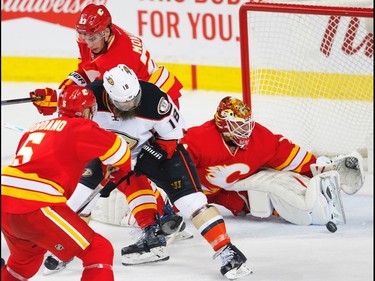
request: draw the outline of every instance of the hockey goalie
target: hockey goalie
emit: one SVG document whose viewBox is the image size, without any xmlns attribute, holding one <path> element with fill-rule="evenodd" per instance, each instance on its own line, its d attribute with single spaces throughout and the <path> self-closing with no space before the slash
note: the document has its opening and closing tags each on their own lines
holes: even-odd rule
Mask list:
<svg viewBox="0 0 375 281">
<path fill-rule="evenodd" d="M 182 141 L 191 155 L 196 166 L 206 195 L 210 203 L 215 203 L 223 206 L 230 210 L 234 215 L 243 215 L 250 214 L 256 217 L 265 218 L 276 214 L 290 223 L 301 225 L 308 225 L 312 224 L 325 225 L 329 220 L 336 224 L 346 223 L 344 210 L 341 198 L 341 190 L 348 194 L 355 194 L 364 185 L 364 178 L 363 159 L 359 153 L 354 152 L 331 159 L 323 156 L 318 158 L 310 152 L 289 140 L 285 136 L 273 133 L 265 127 L 255 121 L 250 108 L 243 101 L 229 96 L 222 99 L 219 104 L 213 118 L 199 126 L 191 127 Z"/>
<path fill-rule="evenodd" d="M 331 159 L 323 156 L 318 158 L 283 136 L 274 134 L 254 120 L 249 107 L 240 100 L 230 97 L 225 97 L 220 103 L 213 119 L 199 126 L 190 128 L 182 141 L 192 157 L 198 171 L 204 191 L 210 203 L 218 204 L 228 209 L 235 215 L 243 215 L 250 214 L 255 217 L 266 218 L 275 214 L 291 223 L 299 225 L 308 225 L 313 224 L 324 225 L 329 221 L 343 225 L 346 221 L 341 195 L 341 190 L 348 194 L 354 194 L 364 185 L 364 177 L 363 158 L 359 153 L 354 152 Z M 96 220 L 117 225 L 130 226 L 135 226 L 135 222 L 122 195 L 113 191 L 108 199 L 102 199 L 92 213 L 92 218 Z"/>
<path fill-rule="evenodd" d="M 311 169 L 317 174 L 311 178 L 302 175 L 294 172 L 269 169 L 262 170 L 247 178 L 238 181 L 226 189 L 218 192 L 221 196 L 216 196 L 216 200 L 211 200 L 212 202 L 223 206 L 232 211 L 233 215 L 243 215 L 250 214 L 255 217 L 264 218 L 276 215 L 291 223 L 298 225 L 324 225 L 329 221 L 339 224 L 346 224 L 346 219 L 341 194 L 341 190 L 348 194 L 353 194 L 362 186 L 364 180 L 362 158 L 359 154 L 355 153 L 344 157 L 340 157 L 328 164 L 312 164 Z M 98 203 L 92 212 L 92 219 L 100 222 L 127 227 L 138 227 L 124 196 L 121 192 L 114 190 L 108 198 L 100 198 Z M 186 230 L 178 234 L 177 239 L 186 239 L 192 237 L 191 233 Z M 353 159 L 356 167 L 352 169 Z"/>
</svg>

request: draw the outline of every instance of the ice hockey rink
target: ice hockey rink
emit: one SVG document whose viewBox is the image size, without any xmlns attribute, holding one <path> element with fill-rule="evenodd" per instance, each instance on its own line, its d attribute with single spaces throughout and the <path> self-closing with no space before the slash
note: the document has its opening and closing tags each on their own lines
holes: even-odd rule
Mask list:
<svg viewBox="0 0 375 281">
<path fill-rule="evenodd" d="M 252 275 L 239 280 L 268 281 L 369 281 L 374 279 L 373 268 L 373 173 L 367 173 L 365 185 L 357 194 L 350 196 L 343 193 L 343 200 L 348 224 L 338 226 L 337 232 L 331 233 L 323 226 L 296 226 L 275 218 L 261 220 L 250 216 L 233 218 L 227 210 L 220 208 L 225 219 L 228 232 L 233 242 L 248 258 L 248 265 L 253 271 Z M 219 272 L 221 264 L 220 258 L 212 259 L 214 252 L 204 239 L 197 233 L 188 219 L 186 228 L 194 234 L 194 239 L 173 242 L 168 249 L 171 258 L 167 261 L 153 264 L 133 266 L 122 266 L 120 253 L 121 248 L 134 242 L 139 232 L 138 228 L 131 228 L 107 225 L 93 221 L 89 222 L 93 229 L 108 238 L 112 243 L 115 250 L 114 267 L 115 280 L 142 281 L 163 281 L 176 280 L 215 281 L 226 280 Z M 16 128 L 26 128 L 36 122 L 47 118 L 40 115 L 31 103 L 2 106 L 1 114 L 2 124 L 1 143 L 2 167 L 10 162 L 21 134 Z M 184 91 L 181 101 L 181 110 L 189 126 L 198 125 L 212 117 L 220 100 L 229 93 L 194 91 Z M 1 83 L 2 100 L 15 98 L 28 97 L 28 92 L 36 88 L 48 87 L 57 88 L 56 84 L 28 83 Z M 61 281 L 80 280 L 82 269 L 80 259 L 75 259 L 63 271 L 47 276 L 43 275 L 42 269 L 30 280 Z M 9 252 L 2 236 L 1 245 L 1 257 L 7 259 Z M 5 127 L 6 124 L 13 126 L 13 130 Z M 240 94 L 231 94 L 240 98 Z"/>
</svg>

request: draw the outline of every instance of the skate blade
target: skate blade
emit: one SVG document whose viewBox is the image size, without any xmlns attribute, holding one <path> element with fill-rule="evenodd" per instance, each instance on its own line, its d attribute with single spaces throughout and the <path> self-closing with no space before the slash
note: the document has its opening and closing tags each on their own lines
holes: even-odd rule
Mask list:
<svg viewBox="0 0 375 281">
<path fill-rule="evenodd" d="M 174 242 L 190 239 L 192 239 L 194 237 L 193 234 L 186 230 L 181 231 L 176 233 L 174 233 L 168 236 L 166 236 L 167 242 L 167 246 L 172 244 Z"/>
<path fill-rule="evenodd" d="M 122 264 L 125 265 L 135 265 L 140 264 L 153 263 L 163 261 L 165 261 L 169 259 L 169 255 L 166 251 L 165 247 L 155 247 L 150 250 L 150 252 L 136 253 L 122 255 Z"/>
<path fill-rule="evenodd" d="M 178 232 L 175 238 L 175 241 L 178 241 L 190 239 L 194 238 L 193 234 L 190 232 L 186 230 L 185 230 Z M 169 239 L 168 235 L 166 238 Z"/>
<path fill-rule="evenodd" d="M 224 275 L 227 279 L 231 280 L 235 280 L 246 276 L 254 272 L 244 264 L 242 264 L 239 268 L 235 268 L 229 271 Z"/>
</svg>

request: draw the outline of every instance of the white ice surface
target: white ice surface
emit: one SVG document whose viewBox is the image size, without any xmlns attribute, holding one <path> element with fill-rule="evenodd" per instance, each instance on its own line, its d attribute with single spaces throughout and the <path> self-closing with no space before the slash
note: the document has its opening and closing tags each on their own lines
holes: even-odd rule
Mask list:
<svg viewBox="0 0 375 281">
<path fill-rule="evenodd" d="M 262 220 L 251 217 L 233 218 L 227 210 L 220 208 L 225 219 L 228 231 L 233 243 L 248 257 L 248 266 L 253 269 L 254 274 L 240 280 L 263 281 L 369 281 L 374 279 L 373 268 L 373 174 L 367 174 L 365 185 L 358 193 L 352 196 L 344 194 L 343 198 L 347 219 L 347 225 L 339 226 L 337 233 L 331 233 L 323 226 L 295 226 L 275 218 Z M 196 231 L 190 222 L 187 222 L 187 228 L 196 235 L 193 239 L 174 243 L 169 248 L 170 260 L 154 264 L 134 266 L 121 266 L 120 252 L 122 247 L 134 242 L 136 229 L 111 226 L 92 221 L 90 225 L 98 232 L 102 234 L 111 241 L 115 249 L 114 268 L 115 280 L 142 281 L 167 281 L 171 280 L 186 281 L 215 281 L 226 280 L 220 273 L 220 259 L 212 260 L 213 251 L 207 243 Z M 182 112 L 187 120 L 189 126 L 199 124 L 213 116 L 218 103 L 227 93 L 197 91 L 193 92 L 186 91 L 181 101 Z M 2 122 L 23 127 L 27 127 L 39 120 L 46 118 L 39 115 L 31 104 L 2 106 L 1 116 Z M 2 83 L 2 100 L 27 97 L 29 91 L 36 88 L 48 86 L 57 88 L 56 84 L 14 83 Z M 30 280 L 63 281 L 80 280 L 82 269 L 80 259 L 75 259 L 64 271 L 48 276 L 42 275 L 42 269 Z M 2 127 L 1 140 L 2 166 L 8 164 L 13 155 L 20 136 L 18 132 Z M 6 259 L 10 255 L 2 236 L 1 245 L 1 256 Z M 239 97 L 239 94 L 232 94 Z"/>
</svg>

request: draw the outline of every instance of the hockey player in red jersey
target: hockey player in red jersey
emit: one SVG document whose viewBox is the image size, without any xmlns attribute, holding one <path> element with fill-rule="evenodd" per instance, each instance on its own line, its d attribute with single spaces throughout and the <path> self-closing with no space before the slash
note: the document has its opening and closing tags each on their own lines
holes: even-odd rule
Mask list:
<svg viewBox="0 0 375 281">
<path fill-rule="evenodd" d="M 139 79 L 155 84 L 170 96 L 175 104 L 179 106 L 178 98 L 182 95 L 180 92 L 182 85 L 178 79 L 163 66 L 158 66 L 144 45 L 142 39 L 122 29 L 118 26 L 112 23 L 112 18 L 110 13 L 104 5 L 88 4 L 81 12 L 76 24 L 75 28 L 77 32 L 77 42 L 80 54 L 80 61 L 78 65 L 78 69 L 70 73 L 67 78 L 62 82 L 57 91 L 51 88 L 37 89 L 30 93 L 31 98 L 40 97 L 44 97 L 41 99 L 35 99 L 34 104 L 42 115 L 49 115 L 54 113 L 56 109 L 56 101 L 60 90 L 73 85 L 77 85 L 84 86 L 96 79 L 101 79 L 104 72 L 122 63 L 126 64 L 133 69 Z M 142 214 L 146 212 L 155 214 L 157 210 L 163 217 L 166 205 L 162 197 L 157 189 L 152 189 L 148 180 L 145 176 L 137 178 L 138 186 L 143 188 L 143 193 L 138 193 L 138 196 L 132 198 L 132 202 L 138 202 L 137 205 L 132 204 L 134 212 L 133 212 L 138 224 L 142 227 L 150 223 L 147 219 L 152 216 Z M 98 184 L 94 184 L 86 177 L 82 177 L 79 188 L 74 196 L 68 203 L 74 210 L 79 203 L 74 202 L 76 197 L 81 197 L 80 189 L 84 193 L 90 192 L 90 188 L 94 188 Z M 81 214 L 89 217 L 90 206 Z M 120 130 L 118 133 L 125 137 L 124 131 Z M 52 269 L 54 265 L 49 265 L 46 263 L 47 268 Z M 145 217 L 147 221 L 142 221 Z M 90 165 L 87 169 L 91 169 Z M 151 194 L 155 191 L 155 195 Z"/>
<path fill-rule="evenodd" d="M 130 159 L 130 151 L 126 142 L 114 133 L 100 128 L 96 122 L 90 120 L 97 110 L 97 105 L 95 97 L 91 91 L 82 87 L 74 86 L 68 88 L 61 93 L 58 100 L 58 117 L 53 119 L 34 124 L 21 138 L 12 164 L 3 168 L 1 180 L 1 200 L 2 204 L 1 223 L 2 231 L 10 251 L 10 255 L 5 266 L 1 269 L 1 280 L 8 281 L 27 280 L 36 274 L 42 263 L 47 249 L 61 259 L 67 261 L 75 256 L 81 259 L 83 263 L 83 270 L 81 280 L 114 280 L 114 275 L 112 270 L 114 250 L 110 242 L 99 234 L 94 232 L 66 203 L 67 199 L 72 195 L 87 163 L 94 158 L 99 158 L 104 167 L 109 166 L 117 170 L 110 175 L 116 183 L 131 170 Z"/>
<path fill-rule="evenodd" d="M 70 73 L 66 79 L 60 84 L 59 89 L 63 89 L 71 85 L 77 85 L 84 86 L 96 79 L 101 79 L 104 72 L 120 64 L 125 64 L 135 72 L 139 79 L 155 84 L 170 96 L 178 107 L 178 99 L 181 95 L 180 91 L 182 87 L 182 85 L 178 78 L 168 71 L 166 67 L 157 65 L 150 53 L 144 45 L 142 39 L 124 30 L 118 26 L 112 23 L 112 18 L 110 13 L 104 5 L 88 4 L 81 12 L 75 27 L 77 34 L 77 39 L 80 55 L 78 69 Z M 45 100 L 34 103 L 44 115 L 51 115 L 55 110 L 49 103 L 49 100 Z M 56 100 L 56 94 L 53 94 L 51 98 Z"/>
<path fill-rule="evenodd" d="M 204 192 L 207 196 L 210 203 L 214 203 L 224 206 L 235 215 L 251 213 L 254 217 L 268 217 L 275 213 L 291 223 L 304 225 L 315 224 L 325 224 L 329 221 L 336 223 L 345 223 L 345 217 L 340 196 L 340 189 L 349 194 L 353 194 L 361 188 L 364 182 L 362 158 L 358 153 L 354 152 L 345 156 L 336 157 L 331 161 L 326 157 L 319 158 L 281 135 L 274 134 L 262 125 L 255 122 L 250 109 L 245 103 L 238 99 L 231 97 L 226 97 L 221 100 L 213 119 L 206 122 L 202 125 L 190 128 L 182 141 L 190 154 L 197 168 Z"/>
</svg>

